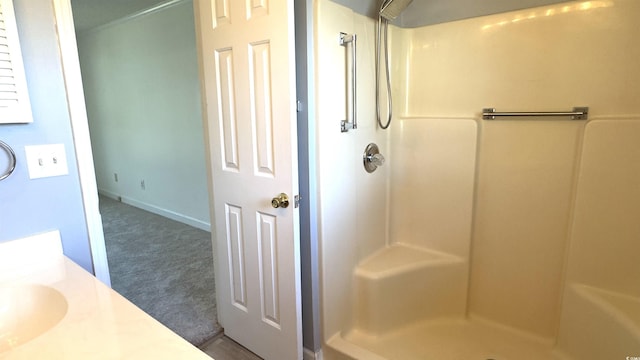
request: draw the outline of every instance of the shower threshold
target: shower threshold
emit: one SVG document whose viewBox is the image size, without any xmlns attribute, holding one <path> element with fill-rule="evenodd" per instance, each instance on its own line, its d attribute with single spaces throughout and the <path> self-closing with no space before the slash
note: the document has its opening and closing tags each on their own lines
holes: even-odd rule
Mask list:
<svg viewBox="0 0 640 360">
<path fill-rule="evenodd" d="M 571 360 L 554 350 L 553 341 L 534 337 L 480 320 L 445 319 L 434 321 L 430 321 L 406 327 L 381 336 L 371 336 L 356 329 L 343 336 L 336 335 L 329 342 L 329 346 L 343 354 L 357 359 L 394 360 L 468 360 L 472 359 L 489 360 Z"/>
</svg>

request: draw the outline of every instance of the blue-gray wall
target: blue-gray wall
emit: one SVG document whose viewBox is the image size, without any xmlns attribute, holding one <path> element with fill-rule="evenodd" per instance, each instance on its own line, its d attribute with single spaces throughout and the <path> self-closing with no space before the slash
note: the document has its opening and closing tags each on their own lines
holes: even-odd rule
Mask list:
<svg viewBox="0 0 640 360">
<path fill-rule="evenodd" d="M 92 271 L 92 261 L 76 163 L 72 134 L 58 46 L 52 4 L 51 0 L 14 0 L 14 4 L 34 120 L 32 124 L 0 125 L 0 139 L 10 145 L 17 154 L 17 168 L 12 175 L 0 183 L 0 242 L 11 240 L 55 229 L 60 229 L 65 254 L 88 271 Z M 61 143 L 65 145 L 70 175 L 57 177 L 30 180 L 27 172 L 24 145 Z"/>
</svg>

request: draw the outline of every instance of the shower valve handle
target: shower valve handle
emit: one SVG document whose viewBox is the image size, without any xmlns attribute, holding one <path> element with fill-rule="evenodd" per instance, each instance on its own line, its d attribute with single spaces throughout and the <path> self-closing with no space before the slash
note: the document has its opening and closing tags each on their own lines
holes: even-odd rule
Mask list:
<svg viewBox="0 0 640 360">
<path fill-rule="evenodd" d="M 367 161 L 368 161 L 374 165 L 377 166 L 381 166 L 384 164 L 385 160 L 384 156 L 380 154 L 375 154 L 367 157 Z"/>
<path fill-rule="evenodd" d="M 365 149 L 363 156 L 363 163 L 365 170 L 369 173 L 371 173 L 384 164 L 385 160 L 384 156 L 380 153 L 377 145 L 371 142 Z"/>
</svg>

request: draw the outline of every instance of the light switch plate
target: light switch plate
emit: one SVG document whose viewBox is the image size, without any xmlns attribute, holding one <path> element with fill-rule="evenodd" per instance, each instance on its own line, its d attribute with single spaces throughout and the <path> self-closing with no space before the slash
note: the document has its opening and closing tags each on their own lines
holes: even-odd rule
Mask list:
<svg viewBox="0 0 640 360">
<path fill-rule="evenodd" d="M 68 173 L 68 168 L 66 154 L 64 144 L 51 144 L 47 145 L 41 145 L 25 146 L 27 165 L 30 179 L 67 175 Z"/>
</svg>

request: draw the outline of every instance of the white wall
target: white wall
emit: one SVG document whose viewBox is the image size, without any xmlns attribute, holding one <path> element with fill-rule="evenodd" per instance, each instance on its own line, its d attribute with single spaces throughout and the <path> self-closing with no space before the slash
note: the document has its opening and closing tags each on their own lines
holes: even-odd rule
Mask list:
<svg viewBox="0 0 640 360">
<path fill-rule="evenodd" d="M 192 1 L 185 1 L 158 11 L 134 17 L 79 34 L 78 42 L 99 192 L 112 196 L 121 196 L 123 201 L 204 229 L 209 229 L 209 216 L 204 143 L 202 128 L 200 96 Z M 118 173 L 118 182 L 114 178 L 114 173 Z M 140 186 L 144 179 L 145 189 Z"/>
</svg>

